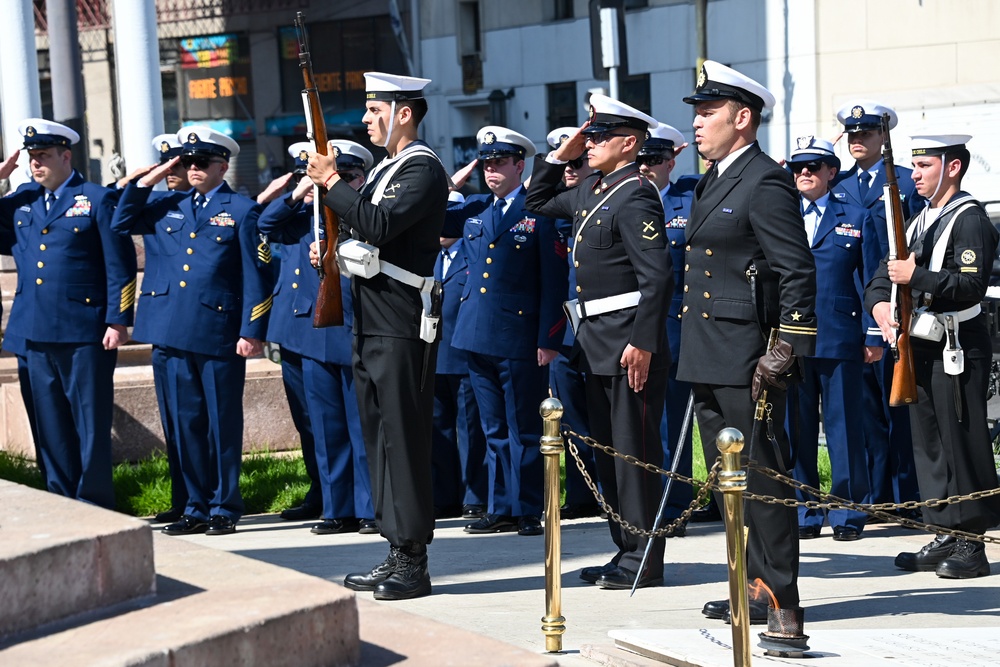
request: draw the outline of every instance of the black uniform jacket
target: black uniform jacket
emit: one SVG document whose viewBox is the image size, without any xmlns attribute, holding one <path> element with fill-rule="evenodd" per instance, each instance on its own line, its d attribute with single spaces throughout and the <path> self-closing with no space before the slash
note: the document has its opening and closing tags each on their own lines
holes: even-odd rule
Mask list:
<svg viewBox="0 0 1000 667">
<path fill-rule="evenodd" d="M 965 310 L 983 301 L 988 286 L 999 235 L 982 206 L 977 203 L 961 212 L 955 221 L 940 271 L 931 271 L 929 267 L 934 246 L 954 212 L 937 219 L 925 231 L 922 237 L 912 240 L 911 249 L 916 255 L 916 266 L 909 285 L 917 295 L 923 293 L 931 295 L 929 309 L 938 313 Z M 864 307 L 870 313 L 877 303 L 890 300 L 891 282 L 888 277 L 887 260 L 883 259 L 866 289 Z M 963 348 L 971 347 L 982 336 L 972 336 L 973 332 L 980 333 L 986 328 L 986 317 L 982 314 L 959 325 L 959 340 Z M 914 352 L 933 352 L 936 357 L 943 348 L 945 340 L 934 342 L 911 337 Z M 919 213 L 907 222 L 907 228 L 916 223 Z M 923 305 L 923 301 L 914 296 L 914 307 Z M 950 201 L 969 194 L 960 191 Z M 987 348 L 984 358 L 991 353 Z"/>
<path fill-rule="evenodd" d="M 340 216 L 341 223 L 351 229 L 354 237 L 379 248 L 379 258 L 423 277 L 432 276 L 436 258 L 440 251 L 440 233 L 444 222 L 448 193 L 448 179 L 443 167 L 436 158 L 426 155 L 417 155 L 407 160 L 393 175 L 379 204 L 371 204 L 371 197 L 387 166 L 385 161 L 369 175 L 369 180 L 359 194 L 342 179 L 333 185 L 324 202 Z M 371 279 L 352 278 L 356 334 L 418 339 L 422 307 L 419 290 L 379 273 Z M 416 140 L 398 155 L 397 160 L 409 149 L 427 145 Z"/>
<path fill-rule="evenodd" d="M 795 355 L 814 355 L 816 336 L 816 287 L 814 259 L 807 241 L 798 195 L 788 172 L 781 168 L 754 143 L 717 177 L 714 168 L 696 186 L 691 215 L 686 228 L 685 292 L 682 313 L 681 347 L 677 378 L 687 382 L 737 386 L 749 385 L 758 359 L 766 352 L 766 338 L 772 327 L 778 327 L 780 337 L 791 344 Z M 752 297 L 747 272 L 751 263 L 758 269 L 756 297 Z"/>
<path fill-rule="evenodd" d="M 625 373 L 619 363 L 626 344 L 653 353 L 651 368 L 669 367 L 670 355 L 665 339 L 665 326 L 673 280 L 668 254 L 664 252 L 665 236 L 663 208 L 656 187 L 640 175 L 634 163 L 605 176 L 593 175 L 576 188 L 561 191 L 559 186 L 565 165 L 547 163 L 540 155 L 535 161 L 532 178 L 525 200 L 527 210 L 546 216 L 573 220 L 574 248 L 572 260 L 576 269 L 578 299 L 585 301 L 637 291 L 641 294 L 638 306 L 590 317 L 581 322 L 577 337 L 586 357 L 589 370 L 599 375 L 613 376 Z M 601 205 L 601 200 L 622 180 L 624 185 Z M 589 212 L 600 205 L 582 230 L 581 225 Z"/>
</svg>

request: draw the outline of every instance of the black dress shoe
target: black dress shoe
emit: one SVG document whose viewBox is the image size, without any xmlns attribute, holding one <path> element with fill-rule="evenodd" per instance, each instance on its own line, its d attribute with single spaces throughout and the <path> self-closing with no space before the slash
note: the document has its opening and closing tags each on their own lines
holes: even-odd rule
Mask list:
<svg viewBox="0 0 1000 667">
<path fill-rule="evenodd" d="M 377 522 L 373 519 L 361 519 L 357 532 L 360 534 L 379 534 L 379 528 Z"/>
<path fill-rule="evenodd" d="M 232 534 L 236 532 L 234 521 L 228 517 L 221 515 L 213 515 L 210 519 L 205 535 L 223 535 Z"/>
<path fill-rule="evenodd" d="M 731 623 L 729 600 L 718 600 L 706 603 L 703 608 L 702 613 L 707 617 L 713 619 L 723 620 L 727 623 Z M 767 613 L 768 605 L 765 603 L 749 600 L 748 605 L 751 624 L 760 624 L 767 623 Z"/>
<path fill-rule="evenodd" d="M 935 570 L 938 577 L 953 579 L 966 579 L 990 575 L 990 565 L 985 554 L 985 543 L 964 539 L 958 539 L 955 544 L 949 556 L 938 564 Z"/>
<path fill-rule="evenodd" d="M 292 521 L 305 520 L 320 518 L 322 508 L 311 504 L 302 503 L 301 505 L 283 510 L 280 514 L 280 519 Z"/>
<path fill-rule="evenodd" d="M 680 524 L 674 528 L 673 532 L 664 535 L 665 538 L 682 537 L 686 536 L 686 524 Z"/>
<path fill-rule="evenodd" d="M 699 509 L 693 511 L 691 515 L 690 522 L 695 523 L 700 523 L 722 521 L 722 516 L 718 507 L 713 501 L 707 505 Z"/>
<path fill-rule="evenodd" d="M 576 503 L 574 504 L 567 504 L 560 507 L 560 518 L 569 520 L 599 516 L 601 510 L 600 506 L 595 503 Z"/>
<path fill-rule="evenodd" d="M 373 596 L 377 600 L 404 600 L 425 596 L 431 594 L 431 583 L 428 571 L 426 547 L 409 547 L 396 550 L 396 564 L 391 574 L 375 587 Z"/>
<path fill-rule="evenodd" d="M 376 587 L 388 578 L 392 573 L 396 565 L 396 559 L 397 551 L 395 547 L 392 547 L 389 554 L 385 560 L 377 565 L 368 572 L 347 574 L 344 581 L 344 586 L 355 591 L 374 591 Z"/>
<path fill-rule="evenodd" d="M 580 573 L 579 577 L 586 582 L 593 584 L 604 574 L 612 572 L 618 567 L 615 564 L 610 562 L 601 566 L 592 566 L 583 568 Z"/>
<path fill-rule="evenodd" d="M 323 535 L 328 534 L 354 533 L 359 531 L 359 520 L 350 517 L 341 519 L 325 519 L 320 523 L 313 526 L 310 530 L 311 533 Z"/>
<path fill-rule="evenodd" d="M 750 625 L 756 625 L 767 624 L 768 620 L 768 604 L 750 600 L 748 606 Z M 727 604 L 725 616 L 723 620 L 727 624 L 731 624 L 731 614 Z"/>
<path fill-rule="evenodd" d="M 860 532 L 855 528 L 847 526 L 836 526 L 832 529 L 834 530 L 833 539 L 835 541 L 855 541 L 861 538 Z"/>
<path fill-rule="evenodd" d="M 725 618 L 729 610 L 729 601 L 727 600 L 708 601 L 703 607 L 702 612 L 707 618 L 721 620 Z"/>
<path fill-rule="evenodd" d="M 190 515 L 181 515 L 179 520 L 163 527 L 162 532 L 169 535 L 182 535 L 204 533 L 209 527 L 209 523 L 198 519 Z"/>
<path fill-rule="evenodd" d="M 935 571 L 939 564 L 949 557 L 957 542 L 956 537 L 944 535 L 938 535 L 934 540 L 926 545 L 918 552 L 904 552 L 897 555 L 894 562 L 896 567 L 907 571 Z"/>
<path fill-rule="evenodd" d="M 486 509 L 484 505 L 470 504 L 466 504 L 462 506 L 462 519 L 479 519 L 486 515 Z"/>
<path fill-rule="evenodd" d="M 800 540 L 814 539 L 820 537 L 821 531 L 821 527 L 815 526 L 800 526 L 798 530 L 798 535 Z"/>
<path fill-rule="evenodd" d="M 518 534 L 524 536 L 534 536 L 543 535 L 544 531 L 539 517 L 532 515 L 527 515 L 518 518 Z"/>
<path fill-rule="evenodd" d="M 184 507 L 176 507 L 160 513 L 156 514 L 153 520 L 154 523 L 170 523 L 177 522 L 183 515 Z"/>
<path fill-rule="evenodd" d="M 630 590 L 635 582 L 637 575 L 629 570 L 616 565 L 613 570 L 606 572 L 597 578 L 595 584 L 602 589 L 621 590 Z M 662 585 L 663 580 L 662 576 L 658 577 L 644 577 L 640 579 L 636 588 L 642 588 Z"/>
<path fill-rule="evenodd" d="M 464 532 L 472 534 L 489 534 L 493 533 L 514 531 L 519 529 L 518 522 L 512 516 L 493 514 L 488 514 L 478 520 L 469 524 L 464 528 Z"/>
</svg>

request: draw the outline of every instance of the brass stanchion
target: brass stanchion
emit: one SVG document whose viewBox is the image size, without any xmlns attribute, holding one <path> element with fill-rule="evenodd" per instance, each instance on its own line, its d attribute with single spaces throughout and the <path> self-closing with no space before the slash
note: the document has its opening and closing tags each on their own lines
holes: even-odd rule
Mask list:
<svg viewBox="0 0 1000 667">
<path fill-rule="evenodd" d="M 749 632 L 749 617 L 742 492 L 746 489 L 746 472 L 742 469 L 740 459 L 744 444 L 744 435 L 736 428 L 725 428 L 717 436 L 717 445 L 722 457 L 722 469 L 719 475 L 719 487 L 723 494 L 729 577 L 730 608 L 733 648 L 733 667 L 749 667 L 751 663 Z"/>
<path fill-rule="evenodd" d="M 544 421 L 543 434 L 540 440 L 540 451 L 544 459 L 545 499 L 545 572 L 546 614 L 542 619 L 542 631 L 545 636 L 546 652 L 553 653 L 562 651 L 562 636 L 565 632 L 565 619 L 561 614 L 561 540 L 560 517 L 560 456 L 564 450 L 561 428 L 561 418 L 563 414 L 563 405 L 556 398 L 547 398 L 540 404 L 540 413 Z"/>
</svg>

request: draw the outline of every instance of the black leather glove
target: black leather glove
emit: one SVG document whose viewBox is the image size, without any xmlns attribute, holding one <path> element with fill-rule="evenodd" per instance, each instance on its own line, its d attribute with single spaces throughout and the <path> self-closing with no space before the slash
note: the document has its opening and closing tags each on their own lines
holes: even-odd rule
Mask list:
<svg viewBox="0 0 1000 667">
<path fill-rule="evenodd" d="M 787 383 L 790 378 L 790 373 L 796 360 L 790 343 L 782 339 L 778 339 L 773 348 L 760 358 L 757 365 L 752 380 L 751 395 L 752 401 L 757 401 L 767 386 L 772 386 L 783 390 L 787 387 Z"/>
</svg>

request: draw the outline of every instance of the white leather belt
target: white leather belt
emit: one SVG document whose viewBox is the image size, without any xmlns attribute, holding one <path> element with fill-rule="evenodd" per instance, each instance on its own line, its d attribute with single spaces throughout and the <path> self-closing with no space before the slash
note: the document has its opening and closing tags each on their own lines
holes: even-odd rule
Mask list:
<svg viewBox="0 0 1000 667">
<path fill-rule="evenodd" d="M 425 278 L 388 262 L 379 259 L 379 266 L 380 272 L 395 280 L 402 282 L 421 291 L 429 291 L 434 282 L 434 277 Z"/>
<path fill-rule="evenodd" d="M 639 290 L 627 293 L 585 301 L 578 301 L 576 305 L 577 313 L 581 319 L 592 317 L 614 311 L 620 310 L 637 306 L 641 296 Z"/>
<path fill-rule="evenodd" d="M 979 315 L 982 311 L 981 304 L 978 303 L 973 306 L 955 313 L 957 317 L 958 322 L 965 322 Z M 943 312 L 941 313 L 934 311 L 935 315 L 942 319 Z"/>
</svg>

